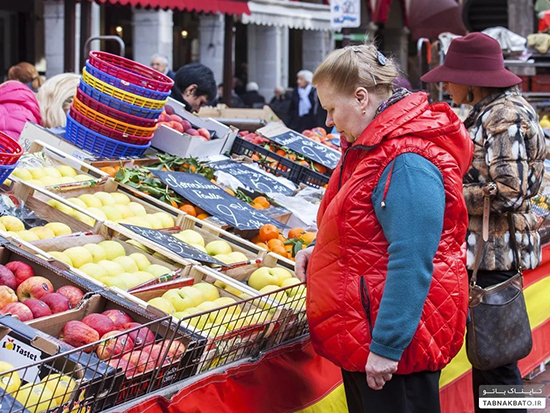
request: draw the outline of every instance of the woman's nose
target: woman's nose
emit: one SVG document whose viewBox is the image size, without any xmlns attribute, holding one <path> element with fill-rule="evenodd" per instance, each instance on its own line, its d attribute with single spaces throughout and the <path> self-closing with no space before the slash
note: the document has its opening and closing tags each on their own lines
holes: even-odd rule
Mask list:
<svg viewBox="0 0 550 413">
<path fill-rule="evenodd" d="M 326 126 L 329 127 L 333 127 L 334 125 L 334 123 L 331 117 L 327 116 L 326 122 Z"/>
</svg>

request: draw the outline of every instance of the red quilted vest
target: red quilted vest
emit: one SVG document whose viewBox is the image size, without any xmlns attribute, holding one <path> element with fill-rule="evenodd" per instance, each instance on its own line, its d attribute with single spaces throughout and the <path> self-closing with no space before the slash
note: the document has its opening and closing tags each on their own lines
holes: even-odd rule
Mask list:
<svg viewBox="0 0 550 413">
<path fill-rule="evenodd" d="M 411 342 L 402 355 L 397 372 L 403 374 L 428 370 L 433 371 L 440 370 L 457 354 L 463 342 L 467 312 L 468 284 L 465 262 L 465 238 L 467 226 L 467 211 L 462 194 L 462 179 L 471 162 L 473 146 L 468 133 L 458 118 L 447 104 L 429 105 L 426 94 L 416 93 L 398 102 L 381 113 L 366 129 L 345 155 L 332 176 L 318 214 L 318 231 L 314 251 L 308 267 L 307 287 L 307 310 L 312 342 L 318 353 L 348 371 L 365 371 L 371 337 L 383 292 L 387 272 L 388 244 L 375 214 L 371 196 L 386 166 L 401 153 L 414 152 L 431 161 L 442 173 L 446 198 L 446 203 L 442 237 L 435 257 L 433 278 L 418 327 Z"/>
</svg>

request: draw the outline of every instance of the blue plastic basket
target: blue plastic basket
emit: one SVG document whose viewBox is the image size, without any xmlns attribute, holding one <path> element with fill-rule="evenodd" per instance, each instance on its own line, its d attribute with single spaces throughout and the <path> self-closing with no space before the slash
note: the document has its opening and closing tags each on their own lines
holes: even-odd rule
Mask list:
<svg viewBox="0 0 550 413">
<path fill-rule="evenodd" d="M 102 158 L 137 157 L 142 156 L 150 146 L 150 142 L 146 145 L 134 145 L 112 139 L 99 134 L 83 126 L 77 122 L 67 113 L 67 124 L 66 128 L 65 139 L 76 146 L 96 155 Z"/>
<path fill-rule="evenodd" d="M 160 92 L 141 87 L 125 81 L 123 81 L 106 73 L 101 70 L 96 68 L 86 61 L 86 71 L 93 76 L 112 86 L 129 92 L 139 96 L 162 101 L 166 99 L 170 94 L 170 92 Z"/>
<path fill-rule="evenodd" d="M 150 119 L 156 119 L 159 117 L 163 110 L 155 110 L 139 107 L 122 101 L 109 96 L 91 87 L 81 80 L 78 88 L 84 93 L 94 99 L 114 109 L 139 117 Z"/>
<path fill-rule="evenodd" d="M 0 184 L 1 186 L 4 182 L 14 170 L 16 168 L 17 164 L 16 162 L 15 164 L 11 165 L 0 165 Z"/>
</svg>

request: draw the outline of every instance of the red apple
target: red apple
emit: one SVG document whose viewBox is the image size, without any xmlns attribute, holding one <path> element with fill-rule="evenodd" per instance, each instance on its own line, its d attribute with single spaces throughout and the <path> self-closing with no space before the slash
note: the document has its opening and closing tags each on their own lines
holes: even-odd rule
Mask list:
<svg viewBox="0 0 550 413">
<path fill-rule="evenodd" d="M 197 130 L 198 134 L 202 136 L 208 140 L 210 140 L 210 133 L 207 129 L 203 128 L 201 128 Z"/>
<path fill-rule="evenodd" d="M 193 128 L 188 128 L 190 129 L 185 130 L 185 134 L 186 133 L 192 136 L 199 136 L 199 134 L 197 130 Z"/>
<path fill-rule="evenodd" d="M 168 365 L 172 363 L 172 359 L 169 355 L 167 345 L 163 345 L 161 342 L 157 344 L 151 344 L 141 349 L 145 352 L 150 354 L 152 360 L 154 360 L 157 367 L 163 365 Z"/>
<path fill-rule="evenodd" d="M 74 286 L 67 285 L 59 288 L 56 292 L 63 295 L 68 298 L 71 304 L 71 308 L 76 308 L 83 298 L 84 294 L 82 290 Z"/>
<path fill-rule="evenodd" d="M 170 345 L 168 349 L 168 355 L 172 360 L 176 360 L 180 358 L 184 353 L 186 349 L 186 347 L 184 343 L 178 340 L 173 340 L 170 344 Z"/>
<path fill-rule="evenodd" d="M 186 130 L 192 128 L 192 126 L 190 122 L 184 119 L 181 122 L 181 124 L 184 130 Z"/>
<path fill-rule="evenodd" d="M 127 335 L 123 335 L 109 339 L 109 338 L 118 335 L 122 334 L 122 331 L 116 330 L 104 334 L 101 338 L 102 340 L 107 339 L 107 340 L 99 345 L 96 351 L 99 358 L 103 360 L 112 358 L 132 350 L 134 346 L 133 340 Z"/>
<path fill-rule="evenodd" d="M 4 286 L 0 286 L 0 308 L 2 308 L 7 305 L 11 303 L 19 301 L 18 300 L 18 298 L 14 291 L 10 287 Z"/>
<path fill-rule="evenodd" d="M 172 121 L 171 117 L 165 113 L 163 113 L 159 116 L 158 121 L 161 122 L 168 122 Z"/>
<path fill-rule="evenodd" d="M 27 279 L 20 284 L 17 288 L 17 295 L 20 301 L 24 301 L 24 300 L 29 298 L 40 299 L 49 293 L 53 293 L 54 289 L 53 286 L 49 280 L 43 277 L 39 276 L 34 276 Z"/>
<path fill-rule="evenodd" d="M 121 358 L 114 358 L 116 359 L 111 359 L 108 363 L 108 364 L 116 369 L 120 369 L 125 372 L 126 377 L 129 378 L 133 377 L 135 373 L 135 366 L 131 363 L 128 362 L 128 361 Z"/>
<path fill-rule="evenodd" d="M 183 127 L 181 123 L 176 121 L 173 121 L 169 123 L 169 126 L 173 129 L 181 133 L 185 132 L 184 131 Z"/>
<path fill-rule="evenodd" d="M 134 330 L 129 333 L 130 338 L 134 341 L 135 347 L 138 348 L 148 344 L 154 343 L 155 339 L 155 335 L 150 329 L 146 327 L 142 327 L 142 328 Z M 141 324 L 133 322 L 125 325 L 125 330 L 129 330 L 141 326 Z"/>
<path fill-rule="evenodd" d="M 69 299 L 63 295 L 58 293 L 53 292 L 45 295 L 40 299 L 49 306 L 53 314 L 64 312 L 72 308 Z"/>
<path fill-rule="evenodd" d="M 112 331 L 116 329 L 115 324 L 108 316 L 100 314 L 90 314 L 81 321 L 98 332 L 99 336 L 102 337 L 107 333 Z"/>
<path fill-rule="evenodd" d="M 133 322 L 133 318 L 123 311 L 116 309 L 109 310 L 105 310 L 102 314 L 110 318 L 114 322 L 116 330 L 124 330 L 126 325 Z"/>
<path fill-rule="evenodd" d="M 153 359 L 150 354 L 146 352 L 142 352 L 141 350 L 136 350 L 122 356 L 122 359 L 134 365 L 137 373 L 140 373 L 154 369 L 156 367 L 156 363 Z"/>
<path fill-rule="evenodd" d="M 23 302 L 24 306 L 25 305 L 30 309 L 32 313 L 34 318 L 39 318 L 47 316 L 51 316 L 52 312 L 49 306 L 44 302 L 40 300 L 34 299 L 28 299 Z"/>
<path fill-rule="evenodd" d="M 12 271 L 16 278 L 16 281 L 18 286 L 27 279 L 28 279 L 34 276 L 34 270 L 30 265 L 20 261 L 13 261 L 4 265 L 11 271 Z"/>
<path fill-rule="evenodd" d="M 164 110 L 167 113 L 165 114 L 171 115 L 175 113 L 174 109 L 170 106 L 169 105 L 165 105 Z"/>
<path fill-rule="evenodd" d="M 175 114 L 171 114 L 170 116 L 171 120 L 176 122 L 181 123 L 182 119 L 183 120 L 179 115 Z"/>
<path fill-rule="evenodd" d="M 1 314 L 10 314 L 13 316 L 17 316 L 21 321 L 25 322 L 34 319 L 33 314 L 29 308 L 25 304 L 18 302 L 13 302 L 3 307 L 0 311 Z"/>
<path fill-rule="evenodd" d="M 99 340 L 99 336 L 98 332 L 81 321 L 77 321 L 73 320 L 66 323 L 61 332 L 59 338 L 64 341 L 68 344 L 74 347 L 80 347 L 88 345 L 94 342 Z M 84 351 L 90 352 L 94 349 L 88 348 Z"/>
<path fill-rule="evenodd" d="M 10 287 L 14 291 L 17 287 L 17 281 L 15 276 L 11 270 L 10 270 L 6 267 L 2 265 L 0 265 L 0 285 L 4 285 Z"/>
</svg>

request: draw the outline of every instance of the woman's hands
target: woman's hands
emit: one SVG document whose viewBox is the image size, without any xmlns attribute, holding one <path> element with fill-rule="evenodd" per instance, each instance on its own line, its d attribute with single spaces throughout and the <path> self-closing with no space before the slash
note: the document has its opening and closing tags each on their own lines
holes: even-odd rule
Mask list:
<svg viewBox="0 0 550 413">
<path fill-rule="evenodd" d="M 374 353 L 370 352 L 367 361 L 365 369 L 368 386 L 374 390 L 381 390 L 385 384 L 387 382 L 391 380 L 392 376 L 397 370 L 398 362 L 390 359 L 385 358 Z"/>
<path fill-rule="evenodd" d="M 308 264 L 312 254 L 314 247 L 309 247 L 305 249 L 300 251 L 299 251 L 295 258 L 295 276 L 303 282 L 306 281 L 307 274 L 306 273 Z"/>
</svg>

